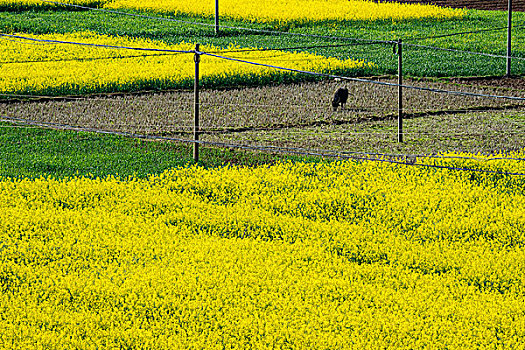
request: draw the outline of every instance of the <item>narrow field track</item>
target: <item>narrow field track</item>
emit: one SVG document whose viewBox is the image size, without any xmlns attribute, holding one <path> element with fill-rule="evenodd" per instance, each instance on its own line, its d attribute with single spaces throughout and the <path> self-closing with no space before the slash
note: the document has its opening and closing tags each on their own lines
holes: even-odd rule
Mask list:
<svg viewBox="0 0 525 350">
<path fill-rule="evenodd" d="M 388 2 L 413 3 L 418 3 L 433 4 L 446 7 L 459 8 L 475 9 L 484 10 L 507 10 L 508 2 L 500 0 L 392 0 Z M 513 10 L 518 11 L 525 12 L 525 0 L 513 0 Z"/>
</svg>

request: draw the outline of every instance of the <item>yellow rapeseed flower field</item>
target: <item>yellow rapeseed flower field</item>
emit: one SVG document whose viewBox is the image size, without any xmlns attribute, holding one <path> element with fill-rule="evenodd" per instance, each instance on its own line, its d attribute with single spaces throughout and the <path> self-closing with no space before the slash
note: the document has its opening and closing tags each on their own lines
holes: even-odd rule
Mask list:
<svg viewBox="0 0 525 350">
<path fill-rule="evenodd" d="M 7 349 L 48 348 L 71 349 L 270 349 L 279 348 L 308 349 L 454 349 L 521 348 L 525 333 L 525 251 L 525 179 L 519 176 L 443 170 L 370 162 L 337 162 L 329 163 L 283 163 L 264 167 L 205 169 L 197 167 L 175 169 L 147 178 L 0 179 L 0 347 Z M 523 163 L 511 160 L 489 160 L 487 156 L 484 160 L 421 160 L 428 164 L 477 167 L 495 171 L 524 172 Z M 524 157 L 522 153 L 502 157 Z"/>
<path fill-rule="evenodd" d="M 35 42 L 4 37 L 0 42 L 0 52 L 4 63 L 0 65 L 0 93 L 63 94 L 106 91 L 135 90 L 150 88 L 161 88 L 190 86 L 194 78 L 194 58 L 192 53 L 174 53 L 82 46 L 50 42 Z M 240 48 L 231 46 L 225 50 L 210 46 L 201 46 L 200 50 L 233 57 L 244 60 L 302 70 L 320 72 L 349 71 L 371 67 L 371 63 L 349 59 L 343 60 L 301 52 L 267 51 L 248 51 L 227 53 Z M 265 67 L 239 63 L 202 55 L 201 64 L 201 75 L 204 83 L 214 84 L 250 81 L 271 81 L 292 73 Z M 161 50 L 177 50 L 186 51 L 195 49 L 195 44 L 185 43 L 171 45 L 156 41 L 123 37 L 114 37 L 86 32 L 81 33 L 40 35 L 23 34 L 23 36 L 41 40 L 64 41 Z"/>
<path fill-rule="evenodd" d="M 99 6 L 107 1 L 105 0 L 57 0 L 59 1 L 49 0 L 52 2 L 48 2 L 40 0 L 0 0 L 0 8 L 11 9 L 27 8 L 40 7 L 46 7 L 50 8 L 60 6 L 58 3 L 78 5 L 91 7 L 95 6 Z M 54 1 L 55 3 L 51 3 Z"/>
<path fill-rule="evenodd" d="M 323 0 L 287 0 L 283 1 L 269 0 L 219 0 L 219 10 L 221 16 L 258 22 L 276 22 L 280 23 L 293 22 L 324 21 L 362 20 L 366 21 L 383 20 L 435 19 L 446 19 L 463 16 L 464 11 L 441 7 L 433 5 L 411 4 L 403 4 L 391 2 L 380 2 L 365 0 L 347 0 L 343 1 Z M 154 0 L 114 0 L 106 3 L 103 7 L 115 9 L 123 8 L 172 13 L 181 13 L 211 16 L 215 14 L 215 1 L 167 0 L 160 1 Z"/>
<path fill-rule="evenodd" d="M 389 2 L 379 2 L 367 0 L 349 0 L 343 1 L 321 0 L 288 0 L 284 1 L 268 0 L 259 1 L 255 0 L 219 0 L 220 16 L 258 22 L 285 23 L 289 22 L 330 21 L 361 20 L 367 21 L 384 20 L 438 19 L 438 20 L 462 17 L 466 11 L 424 4 L 404 4 Z M 211 16 L 215 14 L 215 1 L 165 0 L 160 1 L 156 0 L 66 0 L 57 2 L 86 6 L 102 6 L 109 9 L 133 9 L 176 14 L 180 13 L 204 16 Z M 50 7 L 58 5 L 39 0 L 0 0 L 0 7 L 9 8 L 15 8 L 32 6 L 37 7 L 41 6 Z"/>
</svg>

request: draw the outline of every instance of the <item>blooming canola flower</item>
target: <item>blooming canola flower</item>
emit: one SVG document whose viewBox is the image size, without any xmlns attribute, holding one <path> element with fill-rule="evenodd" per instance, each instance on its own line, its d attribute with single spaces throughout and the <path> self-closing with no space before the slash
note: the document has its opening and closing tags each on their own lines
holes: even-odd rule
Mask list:
<svg viewBox="0 0 525 350">
<path fill-rule="evenodd" d="M 524 173 L 523 164 L 506 158 L 523 158 L 523 153 L 502 155 L 500 160 L 435 159 L 436 165 L 474 167 L 500 173 L 471 173 L 373 162 L 279 163 L 272 166 L 204 169 L 196 166 L 174 169 L 144 179 L 108 177 L 103 179 L 79 178 L 0 179 L 0 328 L 0 348 L 139 348 L 144 349 L 229 348 L 434 348 L 468 349 L 493 347 L 503 341 L 509 348 L 519 348 L 525 333 L 524 269 L 525 213 L 523 178 L 504 173 Z M 433 159 L 420 159 L 429 164 Z"/>
<path fill-rule="evenodd" d="M 6 40 L 0 41 L 0 51 L 7 63 L 0 66 L 0 90 L 4 93 L 59 94 L 132 90 L 151 88 L 172 88 L 190 86 L 194 78 L 194 63 L 193 56 L 194 44 L 184 43 L 173 45 L 151 40 L 101 35 L 88 32 L 39 35 L 23 34 L 19 37 L 27 37 L 41 41 L 27 43 L 24 39 Z M 307 70 L 322 73 L 337 71 L 349 71 L 371 68 L 373 64 L 362 60 L 340 59 L 301 52 L 248 50 L 233 53 L 229 51 L 239 51 L 240 47 L 232 46 L 223 49 L 211 46 L 200 46 L 200 52 L 211 52 L 241 60 L 299 70 Z M 263 82 L 285 75 L 293 75 L 294 72 L 203 55 L 201 59 L 202 80 L 211 84 L 227 83 L 232 81 L 257 80 Z M 98 47 L 86 45 L 71 45 L 63 42 L 112 46 L 115 47 Z M 133 50 L 129 48 L 149 49 L 149 51 Z M 169 51 L 185 51 L 188 53 L 178 53 Z"/>
<path fill-rule="evenodd" d="M 283 1 L 267 0 L 219 0 L 219 12 L 221 16 L 257 22 L 284 23 L 293 22 L 326 21 L 360 21 L 389 20 L 440 19 L 461 18 L 465 11 L 426 4 L 404 4 L 393 2 L 379 2 L 367 0 L 334 1 L 328 0 L 287 0 Z M 211 1 L 196 2 L 187 0 L 166 0 L 162 1 L 150 0 L 115 0 L 106 3 L 104 7 L 114 9 L 126 8 L 169 13 L 182 13 L 206 16 L 213 16 L 215 12 L 215 2 Z"/>
</svg>

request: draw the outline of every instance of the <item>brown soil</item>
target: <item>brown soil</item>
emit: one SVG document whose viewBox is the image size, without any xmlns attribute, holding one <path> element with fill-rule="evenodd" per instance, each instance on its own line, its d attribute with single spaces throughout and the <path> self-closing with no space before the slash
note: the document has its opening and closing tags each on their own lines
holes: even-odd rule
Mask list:
<svg viewBox="0 0 525 350">
<path fill-rule="evenodd" d="M 349 151 L 422 153 L 445 152 L 456 150 L 475 152 L 490 152 L 494 150 L 522 148 L 525 143 L 525 105 L 521 102 L 436 93 L 409 89 L 404 89 L 404 100 L 406 143 L 396 143 L 397 113 L 397 88 L 379 85 L 329 80 L 321 82 L 224 90 L 202 90 L 200 104 L 202 140 L 252 145 L 280 146 L 314 149 L 333 149 Z M 178 137 L 191 140 L 193 128 L 193 91 L 176 91 L 172 92 L 71 99 L 0 103 L 0 116 L 91 128 L 102 130 Z M 516 78 L 457 78 L 446 81 L 411 80 L 407 78 L 404 83 L 415 86 L 498 95 L 524 96 L 523 81 Z M 343 85 L 352 92 L 345 110 L 332 111 L 331 99 L 335 90 Z M 520 89 L 502 87 L 503 83 L 519 85 Z M 384 82 L 397 82 L 385 77 Z"/>
<path fill-rule="evenodd" d="M 460 8 L 474 9 L 487 10 L 508 10 L 508 2 L 504 0 L 385 0 L 390 2 L 413 3 L 422 3 L 433 4 L 445 7 Z M 513 10 L 518 11 L 525 12 L 525 0 L 513 0 Z"/>
<path fill-rule="evenodd" d="M 451 78 L 450 82 L 463 85 L 472 87 L 476 86 L 481 87 L 493 87 L 506 89 L 510 89 L 514 90 L 516 94 L 523 96 L 524 94 L 519 92 L 525 91 L 525 77 L 465 77 L 463 78 Z"/>
<path fill-rule="evenodd" d="M 397 88 L 356 82 L 345 82 L 326 81 L 321 83 L 309 83 L 226 90 L 205 90 L 201 92 L 200 110 L 202 117 L 201 127 L 205 133 L 245 132 L 251 130 L 272 130 L 293 127 L 352 124 L 368 120 L 380 120 L 395 117 L 397 109 Z M 104 98 L 84 98 L 62 101 L 45 100 L 32 102 L 0 104 L 0 115 L 24 118 L 41 121 L 79 125 L 108 130 L 156 134 L 161 133 L 192 133 L 193 91 L 180 92 L 148 94 L 138 96 L 126 95 Z M 449 94 L 439 94 L 423 91 L 405 89 L 404 97 L 405 112 L 410 115 L 436 114 L 506 108 L 510 105 L 523 105 L 514 101 L 486 99 Z M 466 91 L 495 95 L 524 96 L 522 90 L 501 87 L 501 81 L 510 82 L 525 87 L 522 79 L 486 78 L 486 82 L 465 78 L 457 78 L 442 82 L 414 81 L 407 78 L 404 82 L 409 85 L 449 90 Z M 332 93 L 342 84 L 349 88 L 353 94 L 349 97 L 347 111 L 333 112 L 331 106 Z M 385 82 L 397 82 L 385 78 Z"/>
</svg>

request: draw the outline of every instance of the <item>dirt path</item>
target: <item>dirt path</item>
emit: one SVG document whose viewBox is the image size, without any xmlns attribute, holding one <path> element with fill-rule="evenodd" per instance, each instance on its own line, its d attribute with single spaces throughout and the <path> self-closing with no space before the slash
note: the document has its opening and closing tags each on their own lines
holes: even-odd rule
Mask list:
<svg viewBox="0 0 525 350">
<path fill-rule="evenodd" d="M 406 3 L 426 3 L 433 4 L 446 7 L 461 8 L 473 9 L 488 10 L 507 10 L 508 6 L 508 2 L 504 0 L 386 0 L 386 1 Z M 525 0 L 513 0 L 513 10 L 518 11 L 525 12 Z"/>
</svg>

